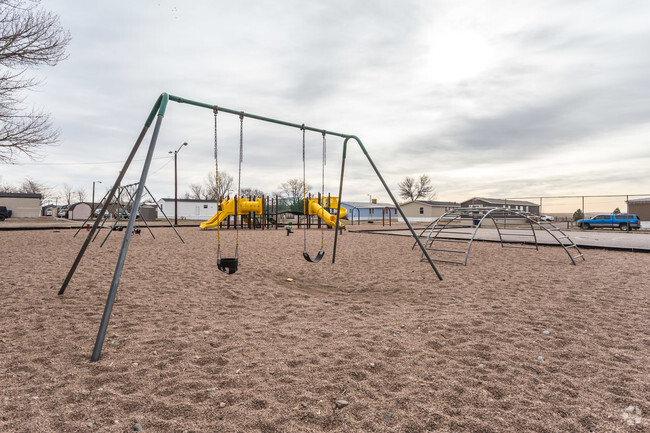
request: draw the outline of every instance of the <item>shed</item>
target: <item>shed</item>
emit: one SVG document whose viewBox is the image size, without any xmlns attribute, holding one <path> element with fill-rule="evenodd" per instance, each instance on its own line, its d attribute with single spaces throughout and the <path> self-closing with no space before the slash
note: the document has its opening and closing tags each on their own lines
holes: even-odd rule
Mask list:
<svg viewBox="0 0 650 433">
<path fill-rule="evenodd" d="M 475 197 L 461 203 L 461 207 L 467 208 L 472 207 L 478 207 L 505 208 L 515 210 L 515 211 L 526 212 L 537 215 L 540 215 L 540 205 L 532 202 L 518 200 L 500 199 L 479 197 Z"/>
<path fill-rule="evenodd" d="M 632 214 L 636 214 L 643 222 L 650 221 L 650 197 L 643 198 L 633 199 L 627 201 L 628 209 L 628 213 Z"/>
<path fill-rule="evenodd" d="M 389 218 L 394 221 L 396 221 L 398 216 L 397 209 L 393 203 L 362 202 L 341 202 L 341 207 L 345 208 L 347 212 L 346 219 L 350 220 L 352 223 L 362 221 L 379 221 L 385 219 L 387 222 Z"/>
<path fill-rule="evenodd" d="M 412 200 L 414 201 L 407 202 L 401 205 L 402 209 L 409 221 L 416 222 L 429 222 L 433 221 L 441 216 L 446 212 L 452 209 L 460 207 L 460 203 L 455 202 L 435 201 L 429 200 Z"/>
<path fill-rule="evenodd" d="M 4 206 L 12 212 L 12 217 L 19 218 L 24 218 L 28 217 L 33 218 L 38 218 L 41 213 L 41 208 L 42 194 L 16 193 L 0 193 L 0 206 Z"/>
<path fill-rule="evenodd" d="M 91 204 L 84 202 L 81 202 L 70 205 L 68 209 L 67 218 L 73 220 L 84 220 L 88 219 L 91 213 Z"/>
<path fill-rule="evenodd" d="M 152 221 L 157 219 L 158 217 L 158 209 L 157 205 L 148 203 L 146 204 L 142 204 L 140 207 L 140 213 L 145 220 L 148 221 Z"/>
</svg>

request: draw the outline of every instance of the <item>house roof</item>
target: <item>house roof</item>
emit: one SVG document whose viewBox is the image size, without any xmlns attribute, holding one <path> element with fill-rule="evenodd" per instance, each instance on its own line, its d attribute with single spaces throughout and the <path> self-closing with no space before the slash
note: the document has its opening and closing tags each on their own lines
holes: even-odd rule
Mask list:
<svg viewBox="0 0 650 433">
<path fill-rule="evenodd" d="M 392 203 L 381 203 L 359 202 L 353 202 L 345 201 L 340 203 L 343 207 L 345 205 L 352 207 L 361 209 L 372 208 L 378 208 L 382 209 L 386 207 L 395 208 L 395 205 Z"/>
<path fill-rule="evenodd" d="M 489 198 L 479 197 L 475 197 L 470 199 L 463 202 L 463 203 L 467 203 L 473 201 L 482 201 L 488 204 L 500 206 L 505 205 L 513 205 L 534 206 L 538 206 L 540 204 L 527 201 L 516 200 L 512 200 Z"/>
<path fill-rule="evenodd" d="M 31 198 L 42 199 L 42 194 L 20 193 L 0 192 L 0 197 L 13 198 Z"/>
<path fill-rule="evenodd" d="M 460 207 L 460 204 L 456 202 L 434 201 L 432 200 L 414 200 L 401 204 L 404 205 L 412 203 L 418 203 L 423 204 L 428 206 L 447 207 Z"/>
</svg>

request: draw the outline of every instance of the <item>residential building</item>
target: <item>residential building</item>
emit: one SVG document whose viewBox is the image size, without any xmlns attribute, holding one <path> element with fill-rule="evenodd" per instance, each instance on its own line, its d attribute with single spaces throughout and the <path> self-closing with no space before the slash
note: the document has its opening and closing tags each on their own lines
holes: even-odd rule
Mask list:
<svg viewBox="0 0 650 433">
<path fill-rule="evenodd" d="M 412 222 L 431 222 L 443 215 L 446 212 L 452 209 L 460 207 L 460 203 L 455 202 L 435 201 L 429 200 L 415 200 L 401 204 L 401 208 L 408 219 Z M 399 220 L 402 221 L 401 217 Z"/>
<path fill-rule="evenodd" d="M 373 200 L 373 202 L 355 202 L 347 201 L 341 202 L 341 207 L 346 209 L 347 213 L 346 218 L 353 224 L 362 221 L 381 221 L 383 220 L 387 222 L 391 219 L 393 221 L 397 221 L 398 215 L 397 209 L 393 203 L 378 203 Z"/>
<path fill-rule="evenodd" d="M 475 197 L 461 203 L 461 207 L 466 208 L 475 207 L 505 208 L 522 212 L 526 212 L 537 215 L 540 215 L 540 205 L 532 202 L 517 200 L 499 199 L 479 197 Z"/>
<path fill-rule="evenodd" d="M 218 204 L 216 200 L 181 199 L 178 199 L 178 219 L 205 221 L 218 212 Z M 164 212 L 171 221 L 175 218 L 175 205 L 174 198 L 162 198 L 158 200 L 158 202 Z"/>
</svg>

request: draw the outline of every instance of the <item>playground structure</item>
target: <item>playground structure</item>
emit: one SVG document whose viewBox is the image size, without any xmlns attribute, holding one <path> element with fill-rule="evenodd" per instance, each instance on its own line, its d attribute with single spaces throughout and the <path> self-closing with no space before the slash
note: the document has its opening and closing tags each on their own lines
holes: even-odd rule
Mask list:
<svg viewBox="0 0 650 433">
<path fill-rule="evenodd" d="M 538 216 L 509 208 L 479 207 L 455 208 L 448 211 L 421 231 L 420 237 L 426 236 L 425 250 L 431 252 L 431 260 L 438 262 L 460 264 L 466 267 L 473 242 L 479 229 L 488 227 L 495 229 L 502 248 L 534 249 L 539 250 L 539 237 L 536 230 L 547 234 L 549 238 L 562 247 L 569 257 L 572 264 L 576 266 L 576 259 L 580 258 L 585 261 L 584 256 L 577 245 L 572 241 L 568 235 L 550 221 L 541 221 Z M 421 261 L 425 259 L 423 254 Z"/>
<path fill-rule="evenodd" d="M 141 201 L 163 119 L 169 102 L 174 102 L 212 110 L 215 115 L 215 158 L 217 153 L 216 117 L 218 112 L 236 115 L 240 118 L 240 156 L 239 185 L 241 185 L 241 163 L 243 159 L 243 119 L 248 118 L 302 130 L 303 140 L 303 178 L 305 170 L 305 131 L 317 132 L 323 136 L 323 150 L 325 150 L 325 139 L 327 135 L 343 138 L 341 169 L 335 227 L 339 226 L 341 215 L 341 201 L 348 141 L 355 140 L 405 222 L 424 256 L 439 279 L 443 279 L 441 275 L 378 169 L 360 139 L 353 135 L 334 132 L 247 113 L 200 102 L 194 101 L 163 93 L 157 99 L 135 143 L 104 202 L 100 214 L 104 214 L 116 193 L 152 123 L 156 120 L 150 143 L 133 200 L 132 208 L 115 269 L 91 358 L 93 362 L 99 360 L 121 276 L 125 262 L 136 218 Z M 77 255 L 58 293 L 63 295 L 99 225 L 100 219 L 96 219 Z M 331 263 L 335 263 L 338 235 L 340 230 L 334 230 L 334 239 Z M 323 250 L 322 243 L 318 256 L 322 257 Z M 303 256 L 309 260 L 307 253 L 303 250 Z M 325 156 L 323 151 L 323 166 Z M 303 199 L 307 198 L 304 192 Z"/>
<path fill-rule="evenodd" d="M 276 229 L 281 225 L 278 221 L 279 198 L 263 197 L 261 198 L 242 198 L 238 200 L 234 198 L 222 200 L 218 211 L 209 219 L 200 224 L 200 229 L 207 229 L 219 226 L 223 229 L 225 223 L 227 229 L 231 227 L 230 218 L 236 215 L 241 218 L 233 218 L 232 227 L 238 226 L 242 227 L 268 229 L 272 227 Z M 338 206 L 338 197 L 332 197 L 328 196 L 321 199 L 319 193 L 319 197 L 308 197 L 308 215 L 318 217 L 317 227 L 321 229 L 321 221 L 331 227 L 336 226 L 336 215 L 332 213 Z M 310 218 L 298 218 L 297 225 L 298 229 L 304 225 L 309 229 L 314 224 Z M 346 208 L 341 207 L 340 219 L 345 218 L 347 214 Z M 339 228 L 345 228 L 344 222 L 339 220 Z"/>
<path fill-rule="evenodd" d="M 263 200 L 262 198 L 251 200 L 244 198 L 237 199 L 233 198 L 228 200 L 224 199 L 220 204 L 220 210 L 208 220 L 200 224 L 200 228 L 203 229 L 211 228 L 219 225 L 228 217 L 236 215 L 244 215 L 250 218 L 251 214 L 259 216 L 263 215 Z"/>
<path fill-rule="evenodd" d="M 323 199 L 322 207 L 318 199 L 316 198 L 309 199 L 308 211 L 308 215 L 316 215 L 330 227 L 334 227 L 338 224 L 339 227 L 344 228 L 344 223 L 340 219 L 345 217 L 347 214 L 346 208 L 340 207 L 339 208 L 338 197 L 331 197 Z M 333 208 L 340 209 L 338 214 L 334 215 L 327 211 L 326 208 L 333 209 Z"/>
</svg>

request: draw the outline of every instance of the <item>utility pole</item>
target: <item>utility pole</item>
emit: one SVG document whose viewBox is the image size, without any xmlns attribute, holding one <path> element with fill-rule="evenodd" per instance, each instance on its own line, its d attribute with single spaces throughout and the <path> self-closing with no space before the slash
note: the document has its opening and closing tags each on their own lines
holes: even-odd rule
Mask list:
<svg viewBox="0 0 650 433">
<path fill-rule="evenodd" d="M 177 157 L 178 153 L 183 147 L 189 144 L 185 142 L 175 151 L 169 151 L 170 155 L 172 152 L 174 155 L 174 165 L 175 189 L 174 202 L 175 206 L 174 217 L 174 225 L 178 227 L 178 213 L 177 198 L 178 194 L 177 181 Z"/>
<path fill-rule="evenodd" d="M 98 183 L 103 183 L 100 181 L 93 181 L 92 196 L 91 216 L 93 218 L 96 216 L 94 215 L 95 209 L 95 200 L 94 202 L 95 196 L 95 184 Z"/>
</svg>

